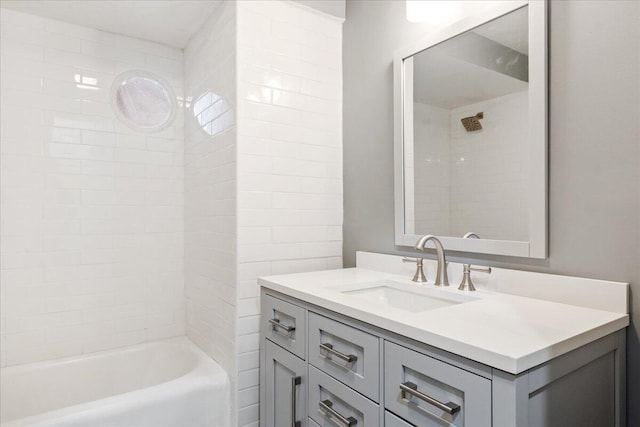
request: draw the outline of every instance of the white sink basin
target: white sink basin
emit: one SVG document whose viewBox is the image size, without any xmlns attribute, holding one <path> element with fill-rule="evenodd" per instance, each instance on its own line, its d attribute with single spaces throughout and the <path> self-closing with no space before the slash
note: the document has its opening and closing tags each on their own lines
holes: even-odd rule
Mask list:
<svg viewBox="0 0 640 427">
<path fill-rule="evenodd" d="M 338 288 L 341 293 L 366 302 L 411 312 L 418 312 L 436 309 L 446 307 L 453 305 L 476 300 L 477 299 L 463 294 L 456 294 L 443 291 L 439 289 L 430 289 L 426 287 L 434 285 L 408 285 L 393 281 L 385 280 L 374 282 L 354 285 Z"/>
</svg>

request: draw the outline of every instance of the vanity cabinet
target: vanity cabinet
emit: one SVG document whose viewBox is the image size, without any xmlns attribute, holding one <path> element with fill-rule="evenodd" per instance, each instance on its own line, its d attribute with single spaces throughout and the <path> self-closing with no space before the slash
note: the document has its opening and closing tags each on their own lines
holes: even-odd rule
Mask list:
<svg viewBox="0 0 640 427">
<path fill-rule="evenodd" d="M 260 418 L 261 427 L 348 426 L 381 427 L 491 427 L 558 427 L 586 425 L 621 427 L 625 425 L 625 339 L 624 330 L 617 331 L 524 372 L 514 375 L 417 341 L 263 287 L 262 292 Z"/>
</svg>

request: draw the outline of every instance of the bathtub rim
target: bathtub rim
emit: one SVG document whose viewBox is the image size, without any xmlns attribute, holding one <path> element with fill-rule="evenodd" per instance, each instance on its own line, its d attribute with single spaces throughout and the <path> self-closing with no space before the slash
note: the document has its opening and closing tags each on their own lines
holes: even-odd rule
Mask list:
<svg viewBox="0 0 640 427">
<path fill-rule="evenodd" d="M 230 396 L 230 383 L 229 374 L 223 369 L 221 365 L 209 356 L 186 336 L 179 336 L 166 339 L 152 341 L 120 348 L 51 360 L 13 366 L 2 368 L 2 373 L 27 371 L 35 366 L 52 366 L 71 363 L 89 358 L 123 353 L 138 348 L 151 347 L 161 345 L 181 345 L 185 346 L 196 355 L 196 365 L 184 374 L 167 381 L 150 386 L 135 389 L 121 393 L 48 411 L 0 422 L 0 427 L 18 427 L 47 425 L 48 421 L 69 419 L 81 413 L 108 407 L 113 407 L 126 404 L 128 402 L 144 400 L 144 397 L 150 397 L 151 393 L 158 399 L 167 398 L 177 394 L 181 391 L 192 390 L 196 384 L 199 389 L 211 384 L 216 389 L 222 388 Z"/>
</svg>

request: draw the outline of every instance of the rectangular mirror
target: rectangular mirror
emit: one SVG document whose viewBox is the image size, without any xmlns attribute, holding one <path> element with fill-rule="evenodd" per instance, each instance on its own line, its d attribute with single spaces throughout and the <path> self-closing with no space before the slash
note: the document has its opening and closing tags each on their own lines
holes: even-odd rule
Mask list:
<svg viewBox="0 0 640 427">
<path fill-rule="evenodd" d="M 502 1 L 482 12 L 467 18 L 398 53 L 394 61 L 395 97 L 395 157 L 396 245 L 413 246 L 421 234 L 437 235 L 447 250 L 538 258 L 547 257 L 547 62 L 546 1 Z M 472 232 L 480 239 L 462 238 Z"/>
</svg>

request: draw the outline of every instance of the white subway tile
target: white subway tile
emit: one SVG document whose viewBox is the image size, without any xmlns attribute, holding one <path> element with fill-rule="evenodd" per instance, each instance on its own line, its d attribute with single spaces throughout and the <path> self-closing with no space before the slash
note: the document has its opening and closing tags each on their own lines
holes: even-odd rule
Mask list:
<svg viewBox="0 0 640 427">
<path fill-rule="evenodd" d="M 46 48 L 51 48 L 59 50 L 64 51 L 75 53 L 81 53 L 82 49 L 82 42 L 79 38 L 63 34 L 48 32 L 44 32 L 43 46 Z"/>
<path fill-rule="evenodd" d="M 257 386 L 259 383 L 259 369 L 253 369 L 239 372 L 238 377 L 238 390 L 241 390 Z"/>
<path fill-rule="evenodd" d="M 44 49 L 42 46 L 35 43 L 30 43 L 8 38 L 2 39 L 2 50 L 1 54 L 4 61 L 10 61 L 15 58 L 20 59 L 38 61 L 42 61 Z"/>
<path fill-rule="evenodd" d="M 106 73 L 113 73 L 115 69 L 114 62 L 108 59 L 76 53 L 50 48 L 44 48 L 44 63 L 74 67 L 79 67 L 85 69 Z"/>
<path fill-rule="evenodd" d="M 133 67 L 142 68 L 145 64 L 145 58 L 143 53 L 138 52 L 123 48 L 122 46 L 115 46 L 115 37 L 106 42 L 97 42 L 86 40 L 82 40 L 82 54 L 85 56 L 102 58 L 125 63 Z"/>
<path fill-rule="evenodd" d="M 246 336 L 255 334 L 259 332 L 260 320 L 260 316 L 248 316 L 239 318 L 238 325 L 238 334 L 241 336 Z M 252 351 L 256 351 L 259 349 L 255 348 L 244 351 L 238 351 L 241 353 L 247 353 Z"/>
<path fill-rule="evenodd" d="M 72 144 L 77 144 L 81 143 L 82 139 L 82 132 L 80 129 L 62 128 L 55 127 L 51 129 L 51 136 L 50 141 L 53 142 Z"/>
<path fill-rule="evenodd" d="M 37 268 L 42 265 L 42 259 L 40 255 L 36 253 L 25 253 L 7 252 L 3 252 L 0 256 L 0 262 L 3 269 L 7 270 L 16 269 Z"/>
<path fill-rule="evenodd" d="M 182 72 L 182 62 L 178 60 L 162 57 L 154 55 L 146 55 L 146 67 L 150 69 L 154 69 L 159 71 L 163 73 L 167 73 L 175 75 L 180 75 Z"/>
<path fill-rule="evenodd" d="M 259 387 L 254 387 L 238 391 L 238 407 L 242 408 L 260 403 L 259 402 Z M 240 366 L 244 366 L 244 364 L 240 364 Z"/>
<path fill-rule="evenodd" d="M 279 226 L 277 227 L 273 227 L 273 243 L 280 243 L 305 242 L 324 241 L 328 241 L 328 227 L 324 226 L 288 227 Z"/>
<path fill-rule="evenodd" d="M 259 419 L 259 404 L 255 404 L 250 406 L 244 407 L 240 407 L 238 415 L 238 422 L 240 426 L 245 426 L 258 421 Z"/>
<path fill-rule="evenodd" d="M 21 92 L 31 92 L 40 93 L 42 90 L 42 78 L 37 75 L 32 75 L 27 73 L 11 72 L 4 71 L 0 87 L 3 92 L 9 90 L 16 89 Z"/>
<path fill-rule="evenodd" d="M 82 113 L 88 115 L 108 117 L 114 117 L 114 112 L 112 107 L 109 103 L 103 102 L 97 102 L 89 100 L 82 100 Z"/>
</svg>

